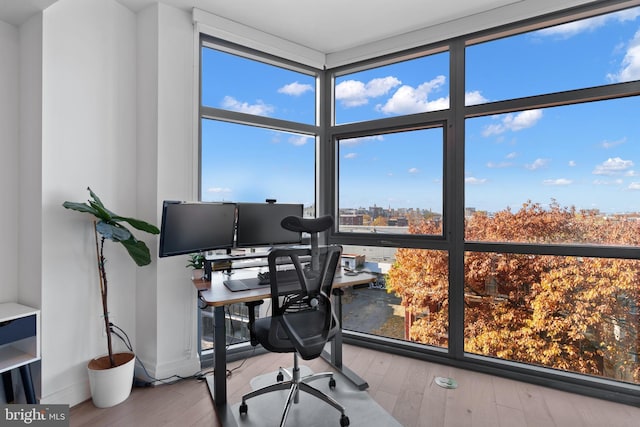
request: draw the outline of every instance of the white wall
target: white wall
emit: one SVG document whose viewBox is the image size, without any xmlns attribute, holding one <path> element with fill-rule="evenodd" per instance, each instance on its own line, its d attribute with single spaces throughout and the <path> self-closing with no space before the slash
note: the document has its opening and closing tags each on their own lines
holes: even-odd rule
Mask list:
<svg viewBox="0 0 640 427">
<path fill-rule="evenodd" d="M 161 4 L 159 10 L 158 105 L 158 159 L 157 180 L 158 198 L 156 207 L 164 200 L 197 200 L 198 147 L 195 117 L 195 103 L 198 98 L 194 81 L 194 29 L 190 14 Z M 186 256 L 159 259 L 157 284 L 159 313 L 157 325 L 160 331 L 158 345 L 159 360 L 157 377 L 162 377 L 179 371 L 183 375 L 191 375 L 200 368 L 197 350 L 197 293 L 190 280 L 190 273 L 185 267 Z"/>
<path fill-rule="evenodd" d="M 43 13 L 42 100 L 42 188 L 41 200 L 42 222 L 42 389 L 41 402 L 46 403 L 77 403 L 89 397 L 86 364 L 88 360 L 106 352 L 99 294 L 94 235 L 90 216 L 64 209 L 61 205 L 65 200 L 87 201 L 89 185 L 109 208 L 122 215 L 136 216 L 136 76 L 135 15 L 114 0 L 60 0 Z M 136 267 L 121 246 L 108 241 L 106 247 L 110 310 L 113 321 L 127 331 L 135 343 Z M 152 221 L 156 218 L 141 218 Z"/>
<path fill-rule="evenodd" d="M 17 28 L 13 26 L 0 21 L 0 184 L 0 224 L 3 224 L 3 235 L 0 241 L 0 270 L 3 276 L 0 288 L 0 302 L 17 301 L 18 295 L 18 212 L 17 206 L 19 198 L 18 171 L 19 139 L 18 126 L 19 94 L 18 90 L 19 82 L 19 33 Z"/>
<path fill-rule="evenodd" d="M 19 184 L 20 198 L 18 211 L 19 221 L 19 258 L 18 262 L 19 280 L 19 302 L 37 308 L 41 308 L 42 272 L 42 211 L 41 207 L 42 193 L 42 22 L 43 15 L 40 13 L 33 16 L 20 27 L 20 110 L 19 127 L 20 139 Z"/>
<path fill-rule="evenodd" d="M 42 403 L 65 403 L 73 405 L 89 398 L 86 361 L 107 351 L 102 326 L 91 216 L 61 208 L 65 200 L 84 202 L 88 197 L 86 186 L 90 186 L 113 211 L 160 225 L 161 204 L 163 199 L 193 199 L 196 195 L 197 144 L 194 140 L 194 35 L 190 14 L 159 4 L 135 14 L 114 0 L 60 0 L 42 13 L 39 24 L 24 30 L 26 38 L 22 63 L 37 66 L 38 28 L 41 33 L 41 72 L 27 72 L 31 81 L 41 74 L 41 90 L 22 88 L 29 103 L 21 123 L 41 112 L 41 130 L 32 132 L 21 155 L 20 175 L 29 180 L 30 195 L 22 198 L 23 207 L 32 211 L 33 231 L 21 228 L 20 241 L 42 251 L 31 258 L 38 264 L 33 283 L 26 283 L 26 294 L 42 304 Z M 191 375 L 200 369 L 197 351 L 197 296 L 182 258 L 154 259 L 151 265 L 137 269 L 122 247 L 107 241 L 109 298 L 111 318 L 127 332 L 139 357 L 153 376 Z M 153 255 L 157 254 L 157 237 L 138 233 L 148 244 Z M 26 164 L 32 155 L 41 165 L 31 178 Z"/>
<path fill-rule="evenodd" d="M 161 208 L 163 200 L 192 200 L 196 199 L 197 143 L 194 139 L 194 45 L 194 34 L 190 14 L 162 4 L 157 4 L 138 13 L 138 147 L 140 155 L 138 181 L 138 211 L 149 216 L 155 215 L 157 225 L 161 220 Z M 158 378 L 174 375 L 191 375 L 200 369 L 197 351 L 197 317 L 196 292 L 189 279 L 184 257 L 170 257 L 156 260 L 154 274 L 138 272 L 137 305 L 137 318 L 138 354 L 153 375 Z M 157 240 L 152 242 L 151 251 L 157 254 Z"/>
</svg>

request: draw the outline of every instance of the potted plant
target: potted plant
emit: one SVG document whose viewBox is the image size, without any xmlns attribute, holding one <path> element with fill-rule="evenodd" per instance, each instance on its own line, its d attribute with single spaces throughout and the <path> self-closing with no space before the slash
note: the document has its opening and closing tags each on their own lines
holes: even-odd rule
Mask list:
<svg viewBox="0 0 640 427">
<path fill-rule="evenodd" d="M 205 258 L 202 253 L 193 253 L 188 255 L 188 263 L 185 268 L 193 268 L 192 275 L 192 280 L 200 280 L 204 278 L 204 268 Z"/>
<path fill-rule="evenodd" d="M 150 251 L 145 243 L 136 239 L 129 229 L 121 223 L 126 223 L 139 230 L 153 234 L 161 232 L 157 227 L 144 221 L 118 215 L 106 208 L 100 199 L 91 189 L 87 187 L 91 198 L 87 203 L 64 202 L 63 207 L 80 212 L 88 213 L 94 216 L 93 224 L 96 243 L 96 259 L 99 281 L 108 354 L 91 360 L 88 365 L 91 391 L 93 401 L 96 406 L 101 407 L 113 406 L 125 400 L 130 394 L 133 381 L 135 358 L 133 353 L 113 353 L 111 324 L 109 319 L 108 298 L 108 283 L 106 271 L 106 260 L 104 254 L 104 244 L 107 239 L 122 244 L 135 263 L 140 267 L 151 263 Z M 125 382 L 121 386 L 118 382 Z"/>
</svg>

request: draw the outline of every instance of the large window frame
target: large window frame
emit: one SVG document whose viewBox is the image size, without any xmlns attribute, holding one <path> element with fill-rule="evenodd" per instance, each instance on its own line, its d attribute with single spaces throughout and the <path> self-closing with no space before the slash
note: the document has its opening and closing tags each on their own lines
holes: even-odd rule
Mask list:
<svg viewBox="0 0 640 427">
<path fill-rule="evenodd" d="M 199 116 L 199 124 L 204 120 L 214 120 L 282 132 L 309 136 L 315 140 L 316 165 L 314 191 L 314 205 L 318 205 L 318 171 L 319 142 L 322 133 L 321 129 L 320 94 L 322 90 L 322 71 L 302 64 L 280 58 L 210 36 L 201 33 L 200 37 L 199 50 L 201 56 L 203 49 L 209 48 L 239 56 L 251 60 L 263 63 L 314 77 L 315 81 L 315 124 L 309 124 L 260 115 L 250 114 L 243 112 L 203 105 L 202 98 L 202 82 L 201 80 L 198 100 Z M 199 149 L 198 194 L 202 194 L 202 126 L 198 125 Z M 201 57 L 199 63 L 203 63 Z"/>
<path fill-rule="evenodd" d="M 464 349 L 464 257 L 467 252 L 502 253 L 631 259 L 640 260 L 640 247 L 569 244 L 541 244 L 467 241 L 464 234 L 465 220 L 465 119 L 563 105 L 567 105 L 640 95 L 640 81 L 611 84 L 465 106 L 465 49 L 472 45 L 565 22 L 606 13 L 636 5 L 638 1 L 616 1 L 583 6 L 546 16 L 515 23 L 374 59 L 326 70 L 301 67 L 308 72 L 318 73 L 318 125 L 311 126 L 206 107 L 200 107 L 200 118 L 211 118 L 309 134 L 317 136 L 316 175 L 316 215 L 338 215 L 339 164 L 337 143 L 341 139 L 405 130 L 440 127 L 444 129 L 443 236 L 410 236 L 399 234 L 378 235 L 354 233 L 341 233 L 336 226 L 325 235 L 325 242 L 337 244 L 422 249 L 448 251 L 449 258 L 449 347 L 445 350 L 367 334 L 345 331 L 345 341 L 388 351 L 512 378 L 636 405 L 640 404 L 640 385 L 619 382 L 603 378 L 596 378 L 467 353 Z M 450 71 L 450 107 L 444 110 L 336 125 L 333 88 L 337 76 L 445 50 L 449 51 Z M 223 48 L 283 64 L 287 61 L 216 39 L 203 37 L 204 43 L 215 43 L 216 48 Z"/>
<path fill-rule="evenodd" d="M 304 216 L 316 216 L 319 199 L 319 169 L 321 151 L 319 147 L 322 133 L 320 103 L 320 95 L 323 85 L 323 71 L 292 61 L 284 59 L 201 33 L 198 44 L 200 76 L 202 72 L 202 53 L 204 49 L 211 49 L 286 70 L 295 72 L 313 77 L 315 82 L 315 108 L 314 123 L 299 122 L 205 105 L 202 99 L 202 76 L 199 80 L 198 103 L 198 167 L 197 171 L 198 195 L 202 200 L 203 190 L 203 123 L 208 120 L 250 128 L 262 131 L 273 131 L 279 133 L 307 136 L 313 140 L 313 150 L 315 158 L 313 174 L 314 182 L 309 190 L 312 195 L 312 202 L 310 206 L 305 204 Z M 246 326 L 248 319 L 247 310 L 244 304 L 237 304 L 227 308 L 226 318 L 228 335 L 227 344 L 231 347 L 229 352 L 230 356 L 251 353 Z M 202 363 L 210 363 L 213 359 L 213 350 L 202 342 L 213 341 L 212 307 L 200 307 L 200 318 L 198 324 L 198 346 Z M 231 200 L 235 202 L 264 202 L 264 200 Z M 303 203 L 307 200 L 287 200 L 283 202 Z M 241 151 L 238 156 L 246 156 L 247 152 Z"/>
<path fill-rule="evenodd" d="M 615 393 L 621 401 L 637 404 L 640 385 L 618 382 L 604 378 L 589 377 L 570 372 L 561 372 L 548 368 L 502 360 L 464 352 L 464 254 L 468 252 L 503 253 L 632 259 L 640 259 L 640 247 L 572 244 L 531 244 L 500 242 L 481 242 L 467 241 L 464 236 L 465 210 L 464 186 L 465 170 L 465 120 L 469 118 L 516 112 L 524 110 L 582 103 L 640 95 L 640 81 L 611 84 L 474 105 L 465 105 L 465 50 L 468 46 L 581 18 L 607 13 L 614 10 L 610 7 L 599 8 L 591 6 L 578 8 L 549 17 L 537 18 L 473 34 L 448 41 L 444 47 L 450 51 L 451 70 L 450 93 L 451 101 L 449 110 L 330 127 L 329 133 L 334 143 L 344 136 L 407 126 L 428 125 L 442 120 L 447 130 L 446 144 L 445 193 L 444 215 L 446 228 L 442 239 L 425 236 L 386 235 L 382 236 L 341 233 L 334 229 L 329 238 L 332 243 L 378 246 L 411 247 L 425 249 L 446 250 L 449 254 L 449 346 L 444 356 L 440 349 L 345 331 L 345 340 L 360 344 L 364 343 L 386 351 L 393 351 L 507 376 L 512 378 L 546 384 L 552 383 L 562 389 L 575 390 L 601 397 L 606 393 Z M 374 61 L 329 70 L 333 76 L 356 71 L 368 66 L 375 67 L 386 61 L 403 59 L 400 54 L 391 58 L 383 58 L 379 64 Z M 332 177 L 331 188 L 339 189 L 337 160 L 333 151 Z M 333 193 L 332 213 L 338 214 L 337 198 Z M 442 44 L 425 48 L 424 52 L 434 49 L 444 49 Z M 406 53 L 407 59 L 416 53 L 412 50 Z"/>
</svg>

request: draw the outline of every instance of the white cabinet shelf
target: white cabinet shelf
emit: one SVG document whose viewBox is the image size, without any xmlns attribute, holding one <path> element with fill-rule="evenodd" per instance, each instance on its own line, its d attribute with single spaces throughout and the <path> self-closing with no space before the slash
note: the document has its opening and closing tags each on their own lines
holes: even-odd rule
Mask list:
<svg viewBox="0 0 640 427">
<path fill-rule="evenodd" d="M 19 367 L 24 385 L 28 403 L 36 403 L 29 365 L 33 362 L 40 360 L 40 311 L 34 308 L 15 303 L 0 303 L 0 372 L 5 383 L 5 391 L 11 377 L 9 371 Z"/>
</svg>

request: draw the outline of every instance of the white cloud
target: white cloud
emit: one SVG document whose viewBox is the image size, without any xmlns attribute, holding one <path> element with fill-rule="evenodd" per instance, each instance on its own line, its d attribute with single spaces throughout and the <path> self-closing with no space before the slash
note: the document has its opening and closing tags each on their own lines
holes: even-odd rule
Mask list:
<svg viewBox="0 0 640 427">
<path fill-rule="evenodd" d="M 629 184 L 628 189 L 633 190 L 640 190 L 640 182 L 633 182 Z"/>
<path fill-rule="evenodd" d="M 481 91 L 473 91 L 469 92 L 465 92 L 465 105 L 468 105 L 467 106 L 480 104 L 488 102 L 488 99 L 485 98 L 480 92 Z"/>
<path fill-rule="evenodd" d="M 601 146 L 606 149 L 612 148 L 622 144 L 626 143 L 627 139 L 628 138 L 624 137 L 620 139 L 615 141 L 610 141 L 606 140 L 602 141 Z"/>
<path fill-rule="evenodd" d="M 605 16 L 601 16 L 588 19 L 571 22 L 540 30 L 536 32 L 536 35 L 545 36 L 553 36 L 563 38 L 569 38 L 580 33 L 588 31 L 592 31 L 604 25 L 606 21 Z"/>
<path fill-rule="evenodd" d="M 610 14 L 603 15 L 559 25 L 537 31 L 535 34 L 541 36 L 549 36 L 565 38 L 569 38 L 580 33 L 588 31 L 592 31 L 605 25 L 608 21 L 615 20 L 619 22 L 629 21 L 633 21 L 636 17 L 640 16 L 640 8 L 638 7 Z"/>
<path fill-rule="evenodd" d="M 575 167 L 577 164 L 574 160 L 570 160 L 568 163 L 568 166 L 571 167 Z"/>
<path fill-rule="evenodd" d="M 401 81 L 395 77 L 388 76 L 383 78 L 377 78 L 373 79 L 367 83 L 366 88 L 368 96 L 373 97 L 377 97 L 385 95 L 393 88 L 401 84 Z"/>
<path fill-rule="evenodd" d="M 629 170 L 624 173 L 625 178 L 626 177 L 633 177 L 640 176 L 640 173 L 634 170 Z"/>
<path fill-rule="evenodd" d="M 295 96 L 299 96 L 309 91 L 313 91 L 313 87 L 308 84 L 301 84 L 297 81 L 286 85 L 278 89 L 278 93 Z"/>
<path fill-rule="evenodd" d="M 274 107 L 265 103 L 259 99 L 255 104 L 250 104 L 246 102 L 241 102 L 230 96 L 225 96 L 222 102 L 222 107 L 229 110 L 251 114 L 265 116 L 267 116 L 274 112 Z"/>
<path fill-rule="evenodd" d="M 419 169 L 414 167 L 408 170 L 408 173 L 412 174 L 416 174 L 419 173 Z"/>
<path fill-rule="evenodd" d="M 356 107 L 368 104 L 371 99 L 387 95 L 395 88 L 399 86 L 386 101 L 375 106 L 376 110 L 386 114 L 408 114 L 445 109 L 449 107 L 450 100 L 448 96 L 434 99 L 428 97 L 446 84 L 446 76 L 440 75 L 416 87 L 405 85 L 400 86 L 402 82 L 394 76 L 373 79 L 366 83 L 358 80 L 346 80 L 338 84 L 335 89 L 336 100 L 340 102 L 345 107 Z M 465 92 L 465 101 L 466 105 L 480 104 L 489 101 L 478 91 Z"/>
<path fill-rule="evenodd" d="M 445 76 L 440 75 L 430 81 L 420 84 L 417 88 L 407 85 L 402 86 L 383 104 L 376 105 L 376 109 L 386 114 L 408 114 L 445 109 L 449 107 L 449 97 L 443 97 L 433 100 L 429 100 L 430 93 L 444 85 L 446 81 Z"/>
<path fill-rule="evenodd" d="M 525 168 L 529 170 L 537 170 L 543 168 L 547 166 L 550 160 L 549 159 L 537 158 L 533 163 L 529 164 L 525 164 Z"/>
<path fill-rule="evenodd" d="M 352 159 L 357 157 L 357 153 L 352 153 L 354 152 L 350 153 L 349 153 L 344 156 L 345 159 Z"/>
<path fill-rule="evenodd" d="M 573 183 L 573 181 L 568 179 L 562 178 L 558 178 L 560 179 L 548 179 L 543 181 L 544 186 L 545 185 L 554 186 L 564 186 L 569 185 Z"/>
<path fill-rule="evenodd" d="M 494 162 L 490 161 L 491 162 L 487 162 L 486 167 L 495 169 L 498 168 L 505 168 L 514 166 L 514 163 L 509 161 Z M 504 157 L 508 160 L 511 160 L 516 158 L 517 156 L 518 158 L 518 153 L 516 152 L 510 152 Z"/>
<path fill-rule="evenodd" d="M 610 158 L 605 161 L 601 164 L 596 166 L 592 173 L 595 175 L 614 175 L 622 173 L 627 170 L 633 167 L 634 163 L 630 160 L 624 160 L 619 157 L 614 158 Z"/>
<path fill-rule="evenodd" d="M 487 180 L 485 178 L 467 177 L 465 179 L 465 183 L 469 184 L 474 185 L 484 184 Z"/>
<path fill-rule="evenodd" d="M 360 81 L 354 80 L 346 80 L 336 85 L 335 90 L 336 100 L 341 102 L 344 107 L 354 107 L 364 105 L 368 103 L 370 98 L 386 95 L 392 89 L 401 84 L 400 80 L 392 76 L 373 79 L 366 84 Z"/>
<path fill-rule="evenodd" d="M 381 135 L 374 135 L 372 136 L 358 137 L 346 139 L 341 139 L 340 141 L 340 145 L 343 146 L 351 146 L 358 145 L 361 143 L 369 141 L 383 141 L 385 136 Z"/>
<path fill-rule="evenodd" d="M 595 185 L 621 185 L 625 182 L 622 179 L 608 180 L 597 179 L 593 181 L 594 186 Z"/>
<path fill-rule="evenodd" d="M 233 191 L 229 188 L 213 187 L 207 189 L 207 193 L 212 193 L 216 194 L 229 193 Z"/>
<path fill-rule="evenodd" d="M 607 75 L 608 80 L 612 82 L 625 82 L 640 79 L 640 30 L 635 33 L 635 34 L 632 40 L 629 42 L 626 53 L 622 61 L 620 68 L 618 72 Z"/>
<path fill-rule="evenodd" d="M 511 131 L 516 132 L 534 126 L 543 116 L 542 110 L 538 109 L 528 110 L 515 114 L 511 113 L 506 115 L 497 116 L 495 117 L 502 120 L 498 123 L 492 124 L 486 127 L 483 132 L 483 136 L 487 137 L 493 135 L 501 134 L 507 131 Z"/>
<path fill-rule="evenodd" d="M 295 146 L 301 146 L 307 144 L 311 139 L 312 141 L 312 137 L 308 136 L 301 135 L 297 135 L 295 136 L 290 136 L 288 140 L 290 144 L 291 144 Z"/>
</svg>

